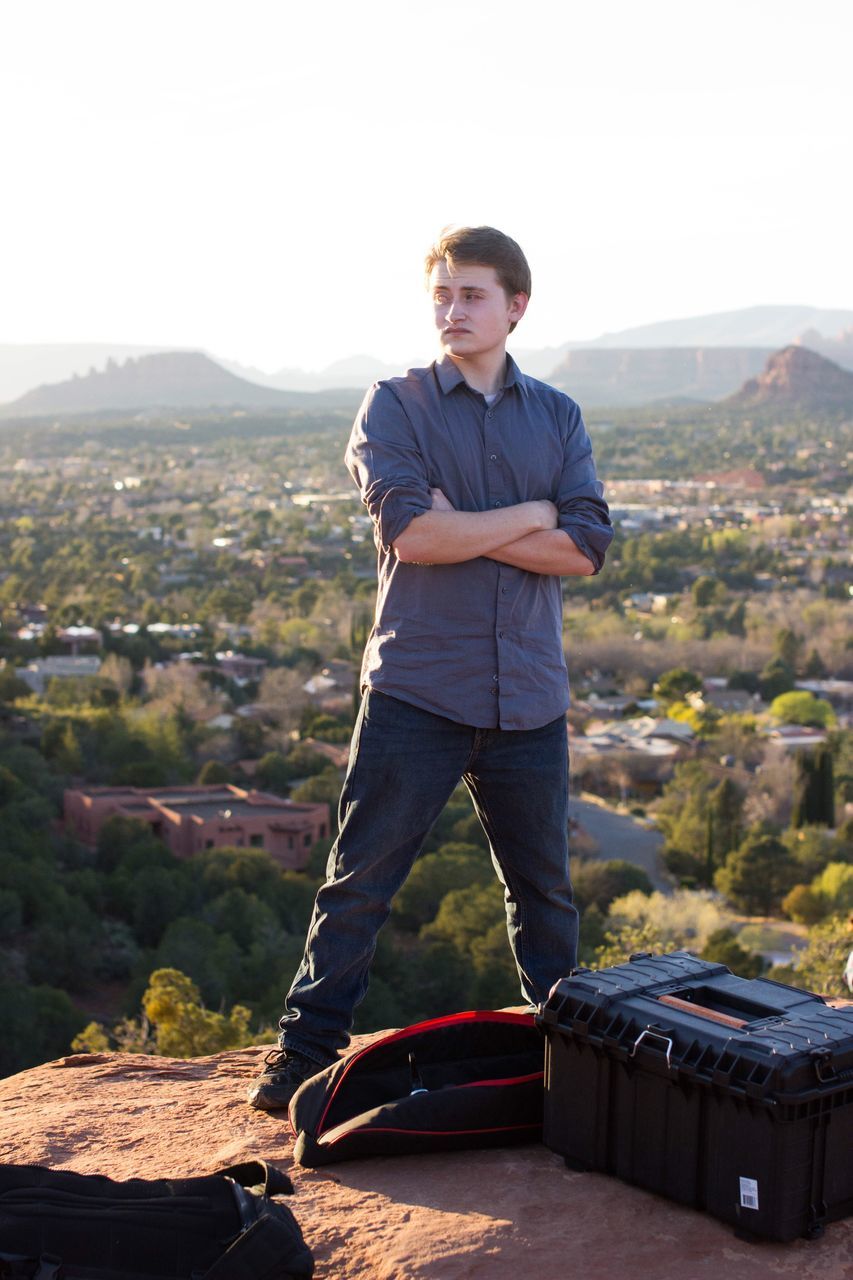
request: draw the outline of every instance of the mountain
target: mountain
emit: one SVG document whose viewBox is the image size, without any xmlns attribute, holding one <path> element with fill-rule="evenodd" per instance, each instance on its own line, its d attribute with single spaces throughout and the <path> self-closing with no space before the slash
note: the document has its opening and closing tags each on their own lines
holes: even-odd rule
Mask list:
<svg viewBox="0 0 853 1280">
<path fill-rule="evenodd" d="M 660 399 L 719 397 L 735 391 L 746 378 L 758 373 L 768 353 L 794 343 L 814 349 L 844 367 L 853 369 L 853 311 L 823 309 L 806 306 L 761 306 L 661 322 L 546 348 L 510 347 L 523 370 L 546 381 L 563 365 L 568 352 L 650 352 L 647 359 L 638 356 L 636 364 L 624 364 L 625 356 L 615 355 L 615 363 L 575 362 L 563 371 L 567 388 L 586 404 L 636 403 Z M 77 344 L 0 344 L 0 404 L 22 396 L 32 388 L 86 375 L 110 359 L 118 363 L 175 348 L 108 343 Z M 306 392 L 348 388 L 363 391 L 373 380 L 401 373 L 408 362 L 388 363 L 364 354 L 336 361 L 315 372 L 286 365 L 271 374 L 254 367 L 208 355 L 217 366 L 256 388 Z M 673 379 L 662 376 L 666 360 L 659 352 L 672 349 L 758 348 L 748 365 L 730 375 L 725 371 L 734 358 L 723 354 L 705 369 L 697 355 L 688 356 L 686 365 L 672 357 Z M 428 364 L 430 355 L 417 355 L 408 365 Z M 636 391 L 625 377 L 625 369 L 636 379 Z"/>
<path fill-rule="evenodd" d="M 71 378 L 74 374 L 81 375 L 104 365 L 109 358 L 118 361 L 166 350 L 167 346 L 151 346 L 111 343 L 0 344 L 0 404 L 15 399 L 35 387 Z"/>
<path fill-rule="evenodd" d="M 589 341 L 570 343 L 571 348 L 602 348 L 733 347 L 763 347 L 775 350 L 795 342 L 805 330 L 816 330 L 822 334 L 833 334 L 853 326 L 853 311 L 837 309 L 824 309 L 800 305 L 780 306 L 764 305 L 736 310 L 659 322 L 604 335 Z"/>
<path fill-rule="evenodd" d="M 807 347 L 844 368 L 853 370 L 853 325 L 832 337 L 826 337 L 814 329 L 809 329 L 803 332 L 796 340 L 796 345 Z"/>
<path fill-rule="evenodd" d="M 761 375 L 748 380 L 738 392 L 726 400 L 724 404 L 737 408 L 783 408 L 816 413 L 841 410 L 853 414 L 853 374 L 806 347 L 791 345 L 771 355 Z"/>
<path fill-rule="evenodd" d="M 637 406 L 664 400 L 716 400 L 732 393 L 747 379 L 759 373 L 771 353 L 771 349 L 744 347 L 673 347 L 653 349 L 588 348 L 569 350 L 558 365 L 550 371 L 545 380 L 565 391 L 584 407 L 607 406 Z"/>
<path fill-rule="evenodd" d="M 0 417 L 21 417 L 117 411 L 137 411 L 154 408 L 182 409 L 216 407 L 269 408 L 293 408 L 315 403 L 314 398 L 303 393 L 283 391 L 257 385 L 234 375 L 200 352 L 159 352 L 130 358 L 120 365 L 110 357 L 103 372 L 92 370 L 86 375 L 39 387 L 0 408 Z"/>
</svg>

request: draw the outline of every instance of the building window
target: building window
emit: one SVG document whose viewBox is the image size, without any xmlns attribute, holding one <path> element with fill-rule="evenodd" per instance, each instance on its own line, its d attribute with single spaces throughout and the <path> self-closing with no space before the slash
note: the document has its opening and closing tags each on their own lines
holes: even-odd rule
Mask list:
<svg viewBox="0 0 853 1280">
<path fill-rule="evenodd" d="M 310 833 L 306 833 L 303 838 L 303 845 L 306 847 L 310 847 L 312 843 L 312 838 Z"/>
<path fill-rule="evenodd" d="M 206 839 L 204 848 L 209 849 L 214 847 L 214 841 L 211 839 Z"/>
<path fill-rule="evenodd" d="M 254 834 L 250 836 L 250 846 L 253 847 L 260 848 L 264 847 L 264 838 L 263 834 Z"/>
</svg>

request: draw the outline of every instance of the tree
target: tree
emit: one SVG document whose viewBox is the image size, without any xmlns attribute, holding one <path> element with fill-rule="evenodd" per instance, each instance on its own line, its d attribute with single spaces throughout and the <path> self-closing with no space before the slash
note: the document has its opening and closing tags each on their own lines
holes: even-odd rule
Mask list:
<svg viewBox="0 0 853 1280">
<path fill-rule="evenodd" d="M 733 930 L 724 927 L 710 935 L 701 952 L 701 956 L 704 960 L 725 965 L 739 976 L 750 979 L 759 977 L 766 966 L 760 956 L 747 950 L 739 944 Z"/>
<path fill-rule="evenodd" d="M 819 874 L 830 861 L 847 861 L 838 843 L 830 834 L 825 827 L 810 825 L 798 827 L 790 827 L 781 837 L 796 860 L 799 869 L 798 880 L 804 884 L 809 883 Z"/>
<path fill-rule="evenodd" d="M 646 872 L 640 868 L 623 860 L 582 860 L 575 858 L 572 863 L 572 882 L 575 902 L 582 913 L 594 905 L 604 914 L 613 900 L 635 891 L 648 895 L 652 893 L 653 887 Z"/>
<path fill-rule="evenodd" d="M 100 669 L 99 675 L 102 679 L 111 683 L 121 695 L 125 695 L 129 692 L 134 680 L 134 674 L 132 665 L 128 658 L 114 653 L 108 653 Z"/>
<path fill-rule="evenodd" d="M 23 796 L 25 792 L 24 786 L 12 771 L 4 765 L 0 764 L 0 807 L 5 805 Z"/>
<path fill-rule="evenodd" d="M 691 593 L 694 605 L 698 608 L 705 608 L 714 603 L 717 594 L 718 584 L 717 579 L 708 575 L 700 575 L 692 584 Z"/>
<path fill-rule="evenodd" d="M 795 679 L 793 668 L 779 657 L 770 659 L 761 672 L 759 678 L 759 691 L 764 701 L 771 701 L 781 694 L 794 689 Z"/>
<path fill-rule="evenodd" d="M 778 630 L 774 640 L 774 656 L 779 659 L 791 669 L 796 668 L 803 646 L 802 637 L 792 629 L 786 627 Z"/>
<path fill-rule="evenodd" d="M 341 789 L 341 779 L 337 769 L 330 765 L 322 772 L 304 782 L 293 790 L 291 798 L 296 802 L 311 803 L 327 803 L 333 811 L 337 805 Z"/>
<path fill-rule="evenodd" d="M 711 791 L 714 786 L 714 778 L 700 761 L 692 760 L 677 764 L 672 778 L 665 788 L 657 813 L 658 822 L 665 836 L 664 859 L 668 869 L 675 875 L 709 886 L 713 867 L 709 866 L 709 812 Z M 712 844 L 712 866 L 720 865 L 716 850 L 718 845 Z M 728 804 L 728 790 L 723 795 L 721 803 Z M 731 816 L 727 812 L 723 829 Z"/>
<path fill-rule="evenodd" d="M 196 984 L 208 1005 L 218 1005 L 222 1000 L 233 999 L 237 993 L 235 989 L 241 962 L 240 949 L 230 935 L 217 933 L 211 926 L 203 921 L 184 916 L 175 920 L 169 925 L 155 954 L 155 963 L 157 967 L 178 969 Z"/>
<path fill-rule="evenodd" d="M 66 1053 L 72 1037 L 81 1029 L 84 1019 L 66 992 L 50 986 L 26 986 L 18 984 L 0 985 L 0 1024 L 4 1028 L 0 1039 L 0 1076 L 10 1075 Z"/>
<path fill-rule="evenodd" d="M 826 700 L 817 698 L 811 692 L 804 690 L 790 690 L 774 698 L 770 707 L 770 714 L 784 723 L 828 728 L 836 724 L 836 716 L 830 704 Z"/>
<path fill-rule="evenodd" d="M 12 667 L 5 666 L 0 669 L 0 703 L 14 701 L 18 698 L 28 697 L 32 692 L 29 685 L 17 675 Z"/>
<path fill-rule="evenodd" d="M 824 679 L 828 674 L 827 668 L 825 663 L 819 652 L 816 648 L 812 648 L 809 653 L 803 668 L 803 674 L 806 679 L 815 680 Z"/>
<path fill-rule="evenodd" d="M 729 854 L 723 866 L 715 874 L 714 882 L 717 888 L 738 908 L 749 914 L 770 915 L 779 907 L 783 898 L 796 882 L 797 870 L 796 863 L 786 846 L 775 837 L 754 831 L 738 848 Z"/>
<path fill-rule="evenodd" d="M 603 944 L 595 949 L 594 968 L 605 968 L 627 963 L 631 955 L 641 952 L 662 952 L 667 948 L 656 926 L 648 921 L 641 924 L 622 924 L 609 928 L 605 931 Z"/>
<path fill-rule="evenodd" d="M 295 775 L 288 764 L 286 759 L 279 751 L 269 751 L 257 763 L 254 775 L 254 779 L 260 789 L 273 792 L 280 795 L 287 795 L 290 788 L 290 781 Z"/>
<path fill-rule="evenodd" d="M 738 846 L 743 836 L 743 816 L 744 794 L 731 778 L 725 777 L 709 796 L 709 814 L 712 825 L 712 835 L 711 846 L 713 867 L 721 865 L 730 852 Z"/>
<path fill-rule="evenodd" d="M 787 917 L 795 922 L 812 925 L 823 919 L 827 912 L 826 903 L 822 897 L 806 884 L 798 884 L 786 895 L 781 904 L 782 910 Z"/>
<path fill-rule="evenodd" d="M 496 879 L 487 884 L 466 889 L 455 889 L 445 895 L 433 922 L 421 929 L 421 937 L 426 940 L 444 940 L 455 946 L 460 952 L 469 953 L 473 943 L 484 936 L 494 924 L 505 922 L 504 891 Z"/>
<path fill-rule="evenodd" d="M 305 778 L 317 775 L 329 767 L 329 760 L 324 754 L 305 743 L 298 742 L 290 750 L 285 758 L 291 778 Z"/>
<path fill-rule="evenodd" d="M 209 1011 L 202 1006 L 198 987 L 185 975 L 176 969 L 161 969 L 153 972 L 142 1001 L 144 1014 L 154 1028 L 156 1052 L 165 1056 L 190 1057 L 206 1055 L 241 1046 L 251 1042 L 248 1032 L 250 1014 L 248 1008 L 235 1004 L 228 1015 Z"/>
<path fill-rule="evenodd" d="M 649 894 L 633 891 L 611 903 L 607 920 L 608 930 L 619 930 L 624 926 L 634 928 L 651 927 L 660 940 L 661 947 L 666 950 L 684 948 L 699 950 L 716 931 L 728 927 L 731 919 L 729 912 L 721 905 L 717 896 L 706 890 L 698 891 L 680 889 L 668 895 L 658 891 Z"/>
<path fill-rule="evenodd" d="M 849 996 L 843 976 L 847 956 L 853 944 L 853 935 L 846 920 L 835 918 L 810 928 L 807 947 L 799 954 L 797 964 L 791 979 L 795 986 L 830 996 Z"/>
<path fill-rule="evenodd" d="M 454 890 L 466 890 L 472 886 L 488 884 L 494 877 L 491 861 L 481 848 L 470 844 L 456 842 L 443 845 L 435 853 L 423 855 L 416 861 L 408 878 L 396 896 L 392 906 L 392 919 L 398 928 L 415 932 L 435 919 L 443 899 Z"/>
<path fill-rule="evenodd" d="M 700 676 L 684 667 L 677 667 L 663 673 L 653 687 L 654 695 L 661 701 L 665 703 L 682 701 L 688 693 L 694 692 L 702 689 L 702 680 Z"/>
<path fill-rule="evenodd" d="M 81 749 L 71 721 L 69 720 L 65 725 L 55 759 L 56 766 L 61 772 L 76 776 L 81 772 L 83 761 Z"/>
<path fill-rule="evenodd" d="M 819 825 L 832 826 L 834 821 L 834 793 L 832 752 L 821 743 L 812 753 L 800 752 L 797 757 L 797 777 L 791 825 L 796 828 L 808 825 Z"/>
<path fill-rule="evenodd" d="M 121 1021 L 109 1032 L 97 1023 L 89 1023 L 71 1044 L 77 1052 L 101 1052 L 111 1048 L 126 1052 L 147 1052 L 170 1057 L 191 1058 L 215 1053 L 249 1044 L 254 1038 L 249 1032 L 250 1011 L 242 1005 L 234 1005 L 228 1014 L 209 1011 L 203 1006 L 198 987 L 180 970 L 164 968 L 152 973 L 142 999 L 142 1016 Z"/>
<path fill-rule="evenodd" d="M 846 863 L 836 863 L 830 862 L 812 883 L 811 888 L 826 904 L 826 914 L 841 915 L 849 915 L 853 910 L 853 865 Z"/>
<path fill-rule="evenodd" d="M 198 785 L 225 784 L 231 783 L 231 770 L 222 762 L 214 758 L 205 762 L 198 775 L 197 780 Z"/>
</svg>

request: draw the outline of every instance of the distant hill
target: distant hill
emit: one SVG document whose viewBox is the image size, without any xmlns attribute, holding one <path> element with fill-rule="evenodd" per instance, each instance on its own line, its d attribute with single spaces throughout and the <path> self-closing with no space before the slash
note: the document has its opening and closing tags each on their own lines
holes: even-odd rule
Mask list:
<svg viewBox="0 0 853 1280">
<path fill-rule="evenodd" d="M 809 329 L 800 334 L 796 341 L 796 345 L 805 346 L 846 369 L 853 370 L 853 326 L 831 337 L 826 337 L 814 329 Z"/>
<path fill-rule="evenodd" d="M 515 339 L 525 340 L 522 328 L 509 346 L 524 371 L 548 381 L 570 352 L 648 352 L 633 365 L 615 353 L 613 363 L 575 362 L 561 372 L 568 390 L 586 405 L 639 404 L 661 400 L 717 398 L 735 391 L 746 378 L 759 372 L 767 354 L 794 343 L 809 347 L 853 371 L 853 311 L 796 305 L 762 306 L 666 321 L 545 348 L 515 346 Z M 86 375 L 110 359 L 118 363 L 175 348 L 109 343 L 0 344 L 0 405 L 24 396 L 32 389 Z M 415 355 L 411 360 L 389 364 L 365 353 L 338 360 L 315 372 L 287 365 L 271 373 L 213 355 L 207 357 L 221 369 L 258 388 L 305 393 L 349 388 L 362 393 L 373 380 L 401 373 L 407 365 L 427 364 L 432 354 Z M 695 355 L 687 357 L 687 365 L 659 353 L 675 348 L 690 351 L 753 348 L 757 353 L 730 378 L 726 370 L 734 357 L 724 355 L 703 365 Z M 674 377 L 663 375 L 668 360 Z M 425 350 L 429 350 L 429 336 L 425 333 Z"/>
<path fill-rule="evenodd" d="M 569 350 L 545 380 L 565 391 L 585 407 L 641 405 L 658 401 L 717 400 L 734 392 L 746 379 L 758 374 L 773 351 L 765 348 L 735 347 L 673 347 L 653 349 L 586 348 Z"/>
<path fill-rule="evenodd" d="M 316 403 L 316 397 L 259 386 L 228 372 L 202 352 L 158 352 L 127 359 L 122 365 L 110 358 L 103 372 L 92 370 L 86 375 L 39 387 L 0 408 L 0 418 L 88 413 L 140 411 L 156 408 L 182 409 L 216 407 L 263 408 L 292 408 Z"/>
<path fill-rule="evenodd" d="M 807 329 L 830 337 L 853 326 L 853 310 L 824 309 L 800 305 L 781 306 L 763 305 L 748 308 L 660 322 L 603 335 L 593 340 L 568 344 L 573 348 L 603 348 L 734 347 L 758 347 L 776 350 L 797 341 Z"/>
<path fill-rule="evenodd" d="M 801 346 L 791 345 L 771 355 L 761 374 L 748 380 L 738 392 L 726 399 L 725 405 L 741 409 L 766 407 L 796 409 L 802 412 L 844 411 L 853 414 L 853 374 L 813 351 Z"/>
<path fill-rule="evenodd" d="M 167 345 L 152 346 L 112 343 L 47 343 L 43 344 L 0 344 L 0 405 L 13 400 L 35 387 L 71 378 L 74 374 L 83 375 L 93 369 L 102 367 L 109 358 L 120 361 L 169 349 Z"/>
</svg>

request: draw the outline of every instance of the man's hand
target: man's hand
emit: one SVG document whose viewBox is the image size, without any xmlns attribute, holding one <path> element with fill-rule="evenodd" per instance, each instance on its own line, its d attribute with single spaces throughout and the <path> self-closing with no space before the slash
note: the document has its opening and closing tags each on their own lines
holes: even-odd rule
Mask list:
<svg viewBox="0 0 853 1280">
<path fill-rule="evenodd" d="M 441 489 L 436 487 L 430 489 L 430 493 L 432 502 L 432 510 L 437 511 L 452 512 L 456 510 Z"/>
</svg>

